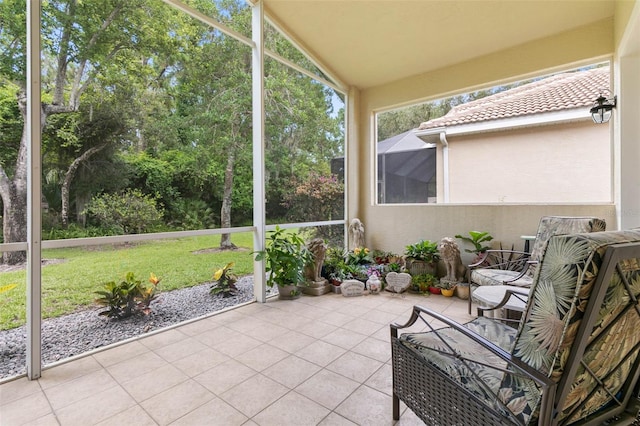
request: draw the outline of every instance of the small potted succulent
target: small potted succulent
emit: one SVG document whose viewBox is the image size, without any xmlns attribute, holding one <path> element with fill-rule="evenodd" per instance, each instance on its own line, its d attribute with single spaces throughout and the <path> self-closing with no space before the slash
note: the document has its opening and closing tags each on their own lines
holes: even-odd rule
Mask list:
<svg viewBox="0 0 640 426">
<path fill-rule="evenodd" d="M 313 261 L 313 256 L 306 246 L 303 239 L 296 232 L 288 232 L 276 226 L 275 231 L 270 232 L 267 238 L 267 247 L 262 251 L 256 253 L 255 261 L 265 260 L 266 272 L 269 273 L 266 284 L 270 287 L 277 285 L 280 299 L 292 299 L 300 297 L 300 291 L 297 285 L 304 285 L 305 281 L 304 271 L 305 267 Z"/>
</svg>

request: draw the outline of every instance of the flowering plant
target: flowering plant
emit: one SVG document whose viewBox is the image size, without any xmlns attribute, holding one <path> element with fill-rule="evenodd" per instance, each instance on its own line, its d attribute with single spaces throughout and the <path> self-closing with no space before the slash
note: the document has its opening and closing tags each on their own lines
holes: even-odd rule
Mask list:
<svg viewBox="0 0 640 426">
<path fill-rule="evenodd" d="M 346 263 L 349 265 L 358 265 L 369 264 L 372 262 L 370 256 L 370 252 L 368 248 L 364 247 L 356 247 L 356 248 L 348 252 L 346 256 Z"/>
<path fill-rule="evenodd" d="M 128 272 L 124 280 L 119 283 L 113 281 L 107 282 L 104 286 L 104 290 L 95 292 L 102 297 L 95 299 L 97 303 L 109 307 L 98 315 L 105 315 L 109 317 L 123 318 L 131 315 L 136 312 L 140 312 L 147 315 L 151 312 L 150 304 L 157 296 L 156 292 L 160 279 L 155 274 L 151 273 L 148 281 L 153 285 L 150 286 L 135 277 L 134 272 Z"/>
<path fill-rule="evenodd" d="M 215 295 L 222 293 L 224 297 L 228 297 L 236 295 L 239 291 L 235 285 L 238 279 L 236 275 L 231 272 L 235 262 L 230 262 L 222 268 L 217 269 L 213 275 L 214 283 L 210 289 L 210 294 Z"/>
</svg>

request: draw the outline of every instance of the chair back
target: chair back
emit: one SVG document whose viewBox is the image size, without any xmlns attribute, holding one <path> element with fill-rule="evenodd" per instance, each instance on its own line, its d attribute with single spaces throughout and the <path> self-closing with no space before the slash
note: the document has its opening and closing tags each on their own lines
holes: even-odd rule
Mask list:
<svg viewBox="0 0 640 426">
<path fill-rule="evenodd" d="M 535 387 L 506 375 L 502 380 L 500 393 L 525 424 L 570 424 L 607 418 L 622 412 L 628 403 L 638 379 L 640 361 L 640 230 L 561 235 L 551 237 L 539 265 L 539 272 L 531 288 L 528 304 L 513 347 L 512 356 L 548 376 L 558 386 L 551 404 L 541 404 L 541 395 Z"/>
<path fill-rule="evenodd" d="M 605 231 L 606 227 L 606 222 L 602 219 L 591 217 L 575 217 L 553 216 L 543 216 L 540 221 L 534 242 L 532 246 L 529 260 L 539 262 L 545 250 L 550 238 L 555 235 L 596 232 Z M 536 263 L 532 263 L 526 272 L 532 279 L 537 269 Z"/>
</svg>

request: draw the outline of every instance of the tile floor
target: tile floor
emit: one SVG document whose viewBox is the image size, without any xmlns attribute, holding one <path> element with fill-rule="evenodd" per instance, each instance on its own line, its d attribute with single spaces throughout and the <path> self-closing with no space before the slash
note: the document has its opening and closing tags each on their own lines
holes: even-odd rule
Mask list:
<svg viewBox="0 0 640 426">
<path fill-rule="evenodd" d="M 429 307 L 460 321 L 468 321 L 467 301 L 439 296 L 399 295 L 386 294 L 347 298 L 332 293 L 321 296 L 304 296 L 294 301 L 269 300 L 265 305 L 255 303 L 174 328 L 44 370 L 41 379 L 32 382 L 23 378 L 0 385 L 0 425 L 225 425 L 414 425 L 423 423 L 403 406 L 400 422 L 393 422 L 392 413 L 389 322 L 407 322 L 414 303 Z"/>
</svg>

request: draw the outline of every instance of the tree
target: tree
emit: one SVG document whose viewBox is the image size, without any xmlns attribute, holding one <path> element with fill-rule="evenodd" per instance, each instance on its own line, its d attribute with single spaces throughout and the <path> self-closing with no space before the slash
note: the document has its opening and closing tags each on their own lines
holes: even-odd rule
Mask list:
<svg viewBox="0 0 640 426">
<path fill-rule="evenodd" d="M 158 29 L 141 32 L 137 28 L 153 28 L 148 22 L 160 22 L 164 25 L 171 20 L 169 16 L 163 21 L 158 18 L 167 12 L 165 6 L 142 0 L 107 0 L 99 2 L 84 2 L 76 0 L 51 0 L 43 6 L 43 63 L 47 71 L 43 76 L 43 101 L 41 109 L 41 132 L 52 115 L 78 111 L 83 95 L 89 87 L 117 67 L 126 64 L 136 64 L 131 58 L 131 52 L 137 52 L 137 59 L 141 58 L 143 52 L 156 50 L 168 37 L 159 37 Z M 8 0 L 2 3 L 2 16 L 8 18 L 0 29 L 0 47 L 5 55 L 1 63 L 2 81 L 10 81 L 18 87 L 17 102 L 24 124 L 13 168 L 8 170 L 4 164 L 0 164 L 0 193 L 3 203 L 3 234 L 5 242 L 25 241 L 26 237 L 27 147 L 25 76 L 25 59 L 26 35 L 23 27 L 26 7 L 25 0 Z M 3 253 L 3 262 L 12 264 L 24 261 L 25 252 Z M 141 73 L 129 72 L 128 77 L 137 76 Z M 75 168 L 70 166 L 69 170 L 71 179 Z M 156 15 L 150 20 L 149 15 Z"/>
</svg>

